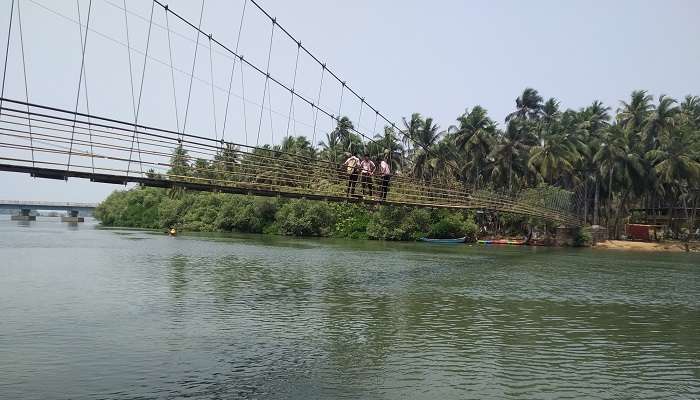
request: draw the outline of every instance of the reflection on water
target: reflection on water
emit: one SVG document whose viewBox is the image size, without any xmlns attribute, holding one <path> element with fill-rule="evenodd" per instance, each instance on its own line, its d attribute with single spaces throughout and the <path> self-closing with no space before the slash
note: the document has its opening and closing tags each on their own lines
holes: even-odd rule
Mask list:
<svg viewBox="0 0 700 400">
<path fill-rule="evenodd" d="M 698 256 L 682 254 L 638 254 L 547 249 L 490 248 L 303 239 L 248 235 L 170 237 L 152 232 L 95 229 L 89 222 L 77 229 L 43 220 L 23 228 L 9 222 L 0 222 L 0 321 L 0 398 L 138 398 L 183 397 L 208 398 L 543 398 L 696 398 L 700 395 L 699 344 Z"/>
</svg>

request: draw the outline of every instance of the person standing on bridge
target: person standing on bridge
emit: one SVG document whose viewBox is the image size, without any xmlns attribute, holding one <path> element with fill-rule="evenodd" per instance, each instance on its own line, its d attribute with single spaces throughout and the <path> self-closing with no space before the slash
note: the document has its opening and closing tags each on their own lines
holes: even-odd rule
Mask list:
<svg viewBox="0 0 700 400">
<path fill-rule="evenodd" d="M 380 196 L 380 200 L 385 201 L 388 193 L 388 189 L 391 176 L 391 171 L 390 166 L 388 162 L 388 156 L 381 159 L 379 166 L 379 170 L 381 177 Z"/>
<path fill-rule="evenodd" d="M 372 181 L 376 166 L 374 162 L 369 159 L 369 154 L 365 154 L 362 161 L 360 162 L 361 172 L 361 182 L 363 195 L 367 194 L 365 190 L 367 187 L 369 197 L 372 197 L 373 189 L 373 183 Z"/>
<path fill-rule="evenodd" d="M 346 156 L 349 156 L 343 164 L 346 169 L 348 176 L 347 195 L 348 197 L 355 194 L 355 188 L 358 178 L 358 172 L 360 161 L 356 154 L 346 153 Z"/>
</svg>

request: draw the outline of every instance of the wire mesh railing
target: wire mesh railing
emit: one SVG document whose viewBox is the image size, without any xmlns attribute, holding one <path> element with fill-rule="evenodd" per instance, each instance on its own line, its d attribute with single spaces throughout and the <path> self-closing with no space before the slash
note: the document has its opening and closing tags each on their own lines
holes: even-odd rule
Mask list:
<svg viewBox="0 0 700 400">
<path fill-rule="evenodd" d="M 466 188 L 422 181 L 408 176 L 396 175 L 391 178 L 386 199 L 381 196 L 381 176 L 371 176 L 355 181 L 341 164 L 302 154 L 295 154 L 272 148 L 247 146 L 186 133 L 178 132 L 4 98 L 0 119 L 0 169 L 27 172 L 40 176 L 57 178 L 80 177 L 116 183 L 137 182 L 145 185 L 165 187 L 185 187 L 190 189 L 288 197 L 303 197 L 328 200 L 461 209 L 485 209 L 532 216 L 569 224 L 578 224 L 578 219 L 567 211 L 565 193 L 547 194 L 540 190 L 511 197 L 484 191 L 472 192 Z"/>
</svg>

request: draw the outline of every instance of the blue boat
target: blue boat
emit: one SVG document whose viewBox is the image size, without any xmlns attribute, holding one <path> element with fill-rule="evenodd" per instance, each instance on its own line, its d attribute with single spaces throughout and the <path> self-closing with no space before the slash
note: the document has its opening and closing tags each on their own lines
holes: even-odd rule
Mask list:
<svg viewBox="0 0 700 400">
<path fill-rule="evenodd" d="M 419 241 L 431 243 L 446 244 L 456 244 L 463 243 L 466 241 L 466 237 L 457 238 L 453 239 L 437 239 L 427 238 L 423 237 L 425 238 L 420 238 Z"/>
</svg>

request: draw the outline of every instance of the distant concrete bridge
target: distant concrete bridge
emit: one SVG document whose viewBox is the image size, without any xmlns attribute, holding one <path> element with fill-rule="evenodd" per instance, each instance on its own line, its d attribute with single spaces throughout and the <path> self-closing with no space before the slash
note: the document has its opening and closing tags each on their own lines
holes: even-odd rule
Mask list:
<svg viewBox="0 0 700 400">
<path fill-rule="evenodd" d="M 69 213 L 76 213 L 83 215 L 91 215 L 98 204 L 92 203 L 57 202 L 37 201 L 9 200 L 0 200 L 0 210 L 15 210 L 19 211 L 24 210 L 34 211 L 38 210 L 47 211 L 65 211 Z"/>
</svg>

